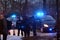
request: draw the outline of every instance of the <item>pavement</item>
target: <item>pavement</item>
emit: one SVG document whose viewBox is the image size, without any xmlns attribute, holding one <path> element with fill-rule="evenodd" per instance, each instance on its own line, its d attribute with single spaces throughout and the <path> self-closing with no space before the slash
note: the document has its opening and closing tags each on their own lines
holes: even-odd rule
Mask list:
<svg viewBox="0 0 60 40">
<path fill-rule="evenodd" d="M 20 35 L 20 36 L 13 35 L 9 35 L 7 36 L 7 40 L 57 40 L 56 37 L 56 33 L 41 33 L 37 32 L 37 36 L 33 36 L 33 32 L 30 32 L 30 37 L 26 37 L 26 38 Z M 3 36 L 1 34 L 1 40 L 3 40 Z"/>
<path fill-rule="evenodd" d="M 22 37 L 20 36 L 14 36 L 8 35 L 7 38 L 7 40 L 22 40 Z"/>
</svg>

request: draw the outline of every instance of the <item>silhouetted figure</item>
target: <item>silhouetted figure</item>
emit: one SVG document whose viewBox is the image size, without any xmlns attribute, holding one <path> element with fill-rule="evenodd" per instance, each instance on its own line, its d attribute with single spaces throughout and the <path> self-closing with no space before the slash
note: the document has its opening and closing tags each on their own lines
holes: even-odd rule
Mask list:
<svg viewBox="0 0 60 40">
<path fill-rule="evenodd" d="M 36 22 L 34 18 L 35 17 L 32 17 L 32 21 L 31 24 L 32 22 L 32 27 L 33 35 L 36 36 Z"/>
<path fill-rule="evenodd" d="M 18 30 L 18 36 L 19 36 L 21 28 L 20 27 L 21 22 L 20 24 L 21 21 L 19 20 L 18 19 L 16 23 L 16 27 Z"/>
<path fill-rule="evenodd" d="M 26 17 L 26 34 L 28 38 L 30 35 L 30 21 L 29 17 Z"/>
<path fill-rule="evenodd" d="M 23 16 L 23 20 L 21 20 L 21 32 L 22 36 L 24 31 L 24 37 L 26 37 L 26 16 Z"/>
<path fill-rule="evenodd" d="M 24 20 L 23 17 L 20 17 L 20 24 L 21 34 L 23 37 L 23 33 L 25 28 Z"/>
<path fill-rule="evenodd" d="M 30 33 L 30 29 L 29 22 L 29 18 L 26 16 L 25 15 L 23 22 L 24 20 L 24 31 L 25 37 L 29 37 Z"/>
<path fill-rule="evenodd" d="M 6 24 L 6 19 L 4 18 L 2 19 L 0 19 L 0 34 L 3 34 L 3 40 L 6 40 L 7 38 L 8 30 Z"/>
<path fill-rule="evenodd" d="M 35 23 L 33 24 L 31 25 L 33 25 L 32 30 L 33 28 L 33 35 L 36 36 L 36 27 Z"/>
<path fill-rule="evenodd" d="M 20 33 L 20 29 L 21 30 L 21 34 L 23 37 L 24 27 L 24 21 L 22 17 L 20 19 L 18 16 L 18 19 L 16 23 L 16 26 L 18 30 L 18 37 Z"/>
<path fill-rule="evenodd" d="M 23 37 L 23 31 L 24 33 L 24 37 L 26 33 L 26 28 L 25 17 L 23 15 L 23 20 L 21 20 L 21 33 Z"/>
<path fill-rule="evenodd" d="M 6 19 L 7 23 L 8 30 L 10 30 L 12 25 L 12 21 L 7 20 Z"/>
</svg>

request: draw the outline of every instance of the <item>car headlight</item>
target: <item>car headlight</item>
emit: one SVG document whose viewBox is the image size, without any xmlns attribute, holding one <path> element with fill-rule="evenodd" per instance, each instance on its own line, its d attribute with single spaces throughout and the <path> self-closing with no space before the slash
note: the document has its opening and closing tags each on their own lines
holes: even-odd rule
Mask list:
<svg viewBox="0 0 60 40">
<path fill-rule="evenodd" d="M 44 24 L 44 27 L 49 27 L 48 24 Z"/>
</svg>

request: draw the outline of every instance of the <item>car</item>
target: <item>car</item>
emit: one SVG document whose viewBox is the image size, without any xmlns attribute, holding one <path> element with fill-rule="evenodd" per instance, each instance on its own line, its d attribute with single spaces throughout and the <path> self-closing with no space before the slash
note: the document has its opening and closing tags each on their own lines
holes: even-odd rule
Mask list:
<svg viewBox="0 0 60 40">
<path fill-rule="evenodd" d="M 41 19 L 41 23 L 43 27 L 42 28 L 43 32 L 55 32 L 54 29 L 56 24 L 56 20 L 51 16 L 49 15 L 47 15 Z"/>
</svg>

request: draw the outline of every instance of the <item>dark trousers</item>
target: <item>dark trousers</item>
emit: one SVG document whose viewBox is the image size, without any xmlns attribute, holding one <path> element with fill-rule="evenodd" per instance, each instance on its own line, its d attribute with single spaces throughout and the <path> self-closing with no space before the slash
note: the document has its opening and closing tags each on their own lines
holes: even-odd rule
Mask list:
<svg viewBox="0 0 60 40">
<path fill-rule="evenodd" d="M 26 31 L 24 31 L 24 37 L 26 37 Z"/>
<path fill-rule="evenodd" d="M 25 32 L 21 30 L 21 34 L 23 37 L 23 32 Z"/>
<path fill-rule="evenodd" d="M 25 37 L 29 37 L 30 35 L 30 31 L 24 31 L 25 36 L 24 34 Z"/>
<path fill-rule="evenodd" d="M 5 33 L 3 33 L 3 40 L 7 40 L 7 34 Z"/>
<path fill-rule="evenodd" d="M 31 36 L 30 35 L 30 31 L 27 31 L 27 37 Z"/>
<path fill-rule="evenodd" d="M 21 34 L 23 37 L 23 32 L 25 31 L 21 30 Z M 20 33 L 20 28 L 18 31 L 18 37 Z"/>
<path fill-rule="evenodd" d="M 36 36 L 36 30 L 33 30 L 33 35 Z"/>
<path fill-rule="evenodd" d="M 20 33 L 20 30 L 18 30 L 18 37 Z"/>
</svg>

